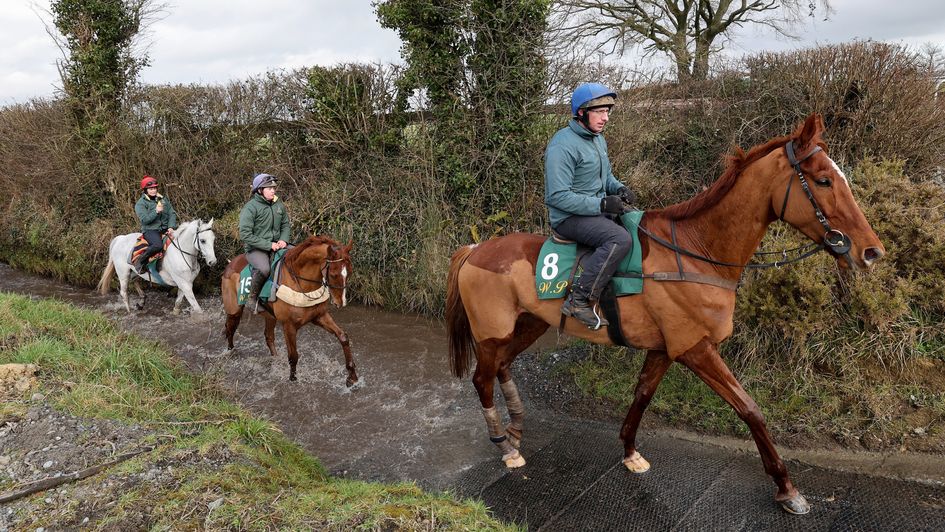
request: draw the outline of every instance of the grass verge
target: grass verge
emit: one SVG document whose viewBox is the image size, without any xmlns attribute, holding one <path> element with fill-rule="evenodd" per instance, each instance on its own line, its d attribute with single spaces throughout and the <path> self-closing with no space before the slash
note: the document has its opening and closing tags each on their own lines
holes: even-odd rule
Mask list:
<svg viewBox="0 0 945 532">
<path fill-rule="evenodd" d="M 256 418 L 229 401 L 213 381 L 186 373 L 159 344 L 121 331 L 98 313 L 76 309 L 63 303 L 0 293 L 0 363 L 35 363 L 41 367 L 41 385 L 51 405 L 74 416 L 115 420 L 149 429 L 148 441 L 155 449 L 75 484 L 71 489 L 79 492 L 82 484 L 93 484 L 105 476 L 118 480 L 103 484 L 115 489 L 102 488 L 91 525 L 103 528 L 198 529 L 225 529 L 514 530 L 492 518 L 482 503 L 426 493 L 413 484 L 380 484 L 330 478 L 318 461 L 282 435 L 274 425 Z M 76 523 L 91 510 L 79 504 L 59 508 L 54 519 L 40 493 L 27 500 L 26 509 L 20 508 L 20 522 L 32 528 Z M 157 467 L 167 472 L 162 482 L 121 483 L 123 473 L 150 471 Z M 4 419 L 23 415 L 22 401 L 5 403 L 0 412 Z M 8 481 L 0 480 L 0 492 L 12 489 Z"/>
</svg>

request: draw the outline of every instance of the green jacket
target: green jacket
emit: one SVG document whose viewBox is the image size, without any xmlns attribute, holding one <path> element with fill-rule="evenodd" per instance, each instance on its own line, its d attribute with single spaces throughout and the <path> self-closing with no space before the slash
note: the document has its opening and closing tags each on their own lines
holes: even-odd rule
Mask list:
<svg viewBox="0 0 945 532">
<path fill-rule="evenodd" d="M 266 251 L 271 251 L 271 244 L 280 240 L 288 242 L 290 237 L 290 220 L 284 204 L 277 196 L 271 203 L 260 194 L 254 193 L 251 199 L 245 204 L 240 213 L 239 220 L 239 234 L 246 252 L 256 249 Z"/>
<path fill-rule="evenodd" d="M 152 230 L 157 230 L 162 233 L 171 228 L 176 228 L 177 224 L 177 217 L 171 201 L 167 198 L 158 193 L 153 200 L 145 193 L 140 197 L 135 206 L 135 212 L 141 222 L 141 232 Z M 163 211 L 158 213 L 156 209 L 159 200 L 163 205 Z"/>
<path fill-rule="evenodd" d="M 599 134 L 593 133 L 585 128 L 577 121 L 572 119 L 567 126 L 558 131 L 549 142 L 545 154 L 545 204 L 549 207 L 550 223 L 553 228 L 572 215 L 594 216 L 600 214 L 600 201 L 603 196 L 615 194 L 624 185 L 613 175 L 608 155 L 606 140 Z"/>
</svg>

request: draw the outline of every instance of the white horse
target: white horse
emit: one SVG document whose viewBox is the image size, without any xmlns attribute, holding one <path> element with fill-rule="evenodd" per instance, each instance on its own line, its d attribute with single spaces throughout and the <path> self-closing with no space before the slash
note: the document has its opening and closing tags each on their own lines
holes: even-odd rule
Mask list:
<svg viewBox="0 0 945 532">
<path fill-rule="evenodd" d="M 216 263 L 214 246 L 215 235 L 212 230 L 213 218 L 208 223 L 198 219 L 179 225 L 169 248 L 165 251 L 158 274 L 165 284 L 178 287 L 178 293 L 173 312 L 179 314 L 182 300 L 185 296 L 196 314 L 203 312 L 193 293 L 193 281 L 201 269 L 200 262 L 201 257 L 211 266 Z M 130 233 L 113 238 L 109 247 L 109 260 L 98 285 L 99 292 L 104 295 L 109 291 L 112 273 L 117 273 L 120 285 L 120 294 L 127 311 L 131 313 L 127 291 L 128 282 L 133 274 L 147 281 L 152 281 L 150 270 L 143 274 L 138 274 L 130 262 L 132 250 L 141 233 Z M 144 292 L 136 282 L 136 288 L 143 301 L 137 306 L 138 310 L 144 307 Z"/>
</svg>

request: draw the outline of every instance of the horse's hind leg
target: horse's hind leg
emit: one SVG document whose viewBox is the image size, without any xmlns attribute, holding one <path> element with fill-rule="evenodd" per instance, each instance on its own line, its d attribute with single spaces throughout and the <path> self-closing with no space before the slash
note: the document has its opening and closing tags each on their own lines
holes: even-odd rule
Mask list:
<svg viewBox="0 0 945 532">
<path fill-rule="evenodd" d="M 778 488 L 775 498 L 787 512 L 795 514 L 807 514 L 811 509 L 806 500 L 792 484 L 785 466 L 778 454 L 766 427 L 764 418 L 758 406 L 742 387 L 721 358 L 715 345 L 704 339 L 677 359 L 698 375 L 708 385 L 734 408 L 739 416 L 749 427 L 762 459 L 765 471 L 772 477 Z"/>
<path fill-rule="evenodd" d="M 631 471 L 635 473 L 642 473 L 648 471 L 650 467 L 649 463 L 644 459 L 636 449 L 635 440 L 640 421 L 645 410 L 649 404 L 661 380 L 672 362 L 668 357 L 665 351 L 657 350 L 652 350 L 647 353 L 646 359 L 640 373 L 633 400 L 620 433 L 625 449 L 624 465 Z"/>
<path fill-rule="evenodd" d="M 229 314 L 227 315 L 224 333 L 228 343 L 228 349 L 232 350 L 234 346 L 233 339 L 241 320 L 243 307 L 238 307 L 238 311 L 234 314 Z"/>
<path fill-rule="evenodd" d="M 350 387 L 358 381 L 358 377 L 356 371 L 356 367 L 350 347 L 349 340 L 346 334 L 334 321 L 329 313 L 325 312 L 315 318 L 315 323 L 336 336 L 342 347 L 345 358 L 345 364 L 348 375 L 346 379 L 346 386 Z"/>
<path fill-rule="evenodd" d="M 511 376 L 510 367 L 515 357 L 529 346 L 543 334 L 550 327 L 546 323 L 530 314 L 523 314 L 518 317 L 513 335 L 512 342 L 499 351 L 499 361 L 497 373 L 500 385 L 509 415 L 510 423 L 505 427 L 510 444 L 517 449 L 520 447 L 523 436 L 525 411 L 516 386 Z"/>
<path fill-rule="evenodd" d="M 507 433 L 494 403 L 494 386 L 496 379 L 499 361 L 497 354 L 501 346 L 497 339 L 490 339 L 477 343 L 477 365 L 472 379 L 480 400 L 490 439 L 498 448 L 502 454 L 502 459 L 508 468 L 515 468 L 525 465 L 525 460 L 509 440 Z"/>
</svg>

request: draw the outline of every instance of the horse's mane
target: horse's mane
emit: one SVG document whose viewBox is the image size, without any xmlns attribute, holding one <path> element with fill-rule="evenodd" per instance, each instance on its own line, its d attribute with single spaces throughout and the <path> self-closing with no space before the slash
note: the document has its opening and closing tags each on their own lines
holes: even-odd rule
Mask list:
<svg viewBox="0 0 945 532">
<path fill-rule="evenodd" d="M 285 253 L 284 260 L 288 261 L 291 260 L 293 261 L 306 250 L 314 246 L 325 245 L 336 245 L 339 243 L 328 237 L 320 236 L 312 236 Z"/>
<path fill-rule="evenodd" d="M 671 220 L 677 220 L 689 218 L 718 203 L 732 188 L 741 174 L 748 166 L 783 146 L 800 135 L 803 124 L 792 134 L 775 138 L 763 144 L 752 147 L 747 153 L 739 147 L 735 147 L 735 152 L 726 156 L 726 168 L 722 175 L 708 188 L 689 200 L 669 206 L 662 210 L 657 212 L 662 216 Z M 819 131 L 811 141 L 826 151 L 826 146 L 820 137 Z"/>
</svg>

